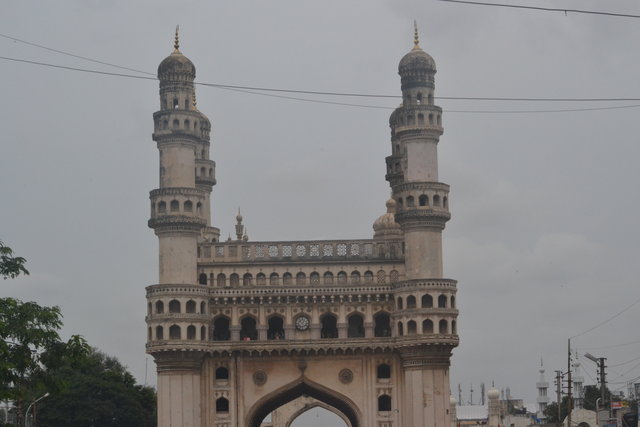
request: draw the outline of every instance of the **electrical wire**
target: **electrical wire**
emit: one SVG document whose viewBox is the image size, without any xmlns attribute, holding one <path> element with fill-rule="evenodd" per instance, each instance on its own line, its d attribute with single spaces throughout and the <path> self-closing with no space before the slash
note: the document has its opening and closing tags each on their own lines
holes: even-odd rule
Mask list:
<svg viewBox="0 0 640 427">
<path fill-rule="evenodd" d="M 632 362 L 640 359 L 640 356 L 638 356 L 628 361 L 614 365 L 609 365 L 609 368 L 612 368 L 622 366 Z"/>
<path fill-rule="evenodd" d="M 250 88 L 246 86 L 238 86 L 199 82 L 194 82 L 195 85 L 204 86 L 237 91 L 252 94 L 299 101 L 323 104 L 347 106 L 353 107 L 394 110 L 394 107 L 370 105 L 347 103 L 279 95 L 268 93 L 255 92 L 255 90 L 288 92 L 322 94 L 321 92 L 305 91 L 295 91 L 280 89 L 256 88 L 252 91 L 243 88 Z M 577 112 L 635 108 L 640 107 L 638 104 L 630 105 L 603 107 L 563 109 L 545 110 L 443 110 L 443 112 L 452 113 L 508 114 L 527 114 Z M 145 80 L 158 80 L 157 77 L 136 75 L 81 68 L 47 63 L 3 56 L 0 56 L 0 59 L 10 61 L 80 72 L 94 74 Z M 621 98 L 616 100 L 634 100 L 634 98 Z M 500 98 L 486 98 L 482 100 L 497 100 Z M 510 100 L 524 100 L 524 98 L 511 98 Z M 449 97 L 446 99 L 459 99 L 457 98 Z M 352 96 L 353 94 L 345 94 L 345 96 Z M 612 97 L 606 100 L 614 100 Z"/>
<path fill-rule="evenodd" d="M 640 298 L 638 298 L 638 299 L 614 315 L 608 318 L 589 329 L 582 332 L 569 338 L 570 339 L 576 338 L 586 334 L 602 326 L 618 317 L 633 307 L 637 304 L 640 303 Z"/>
<path fill-rule="evenodd" d="M 509 8 L 528 9 L 542 11 L 570 13 L 575 13 L 610 16 L 616 17 L 635 18 L 640 18 L 640 15 L 618 13 L 612 12 L 594 11 L 577 9 L 559 8 L 554 8 L 534 6 L 520 5 L 496 3 L 480 2 L 461 0 L 436 0 L 443 2 L 457 3 L 473 5 L 485 6 L 504 7 Z"/>
<path fill-rule="evenodd" d="M 605 349 L 621 347 L 640 343 L 640 340 L 635 340 L 637 341 L 633 341 L 622 343 L 604 346 L 594 347 L 584 347 L 581 349 L 586 350 L 594 350 Z"/>
</svg>

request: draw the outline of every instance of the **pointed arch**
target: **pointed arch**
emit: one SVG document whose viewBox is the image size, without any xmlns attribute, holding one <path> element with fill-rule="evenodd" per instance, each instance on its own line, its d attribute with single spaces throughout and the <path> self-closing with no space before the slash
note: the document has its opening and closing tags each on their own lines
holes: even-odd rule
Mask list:
<svg viewBox="0 0 640 427">
<path fill-rule="evenodd" d="M 270 413 L 274 410 L 295 399 L 303 395 L 307 395 L 330 407 L 333 412 L 343 414 L 349 427 L 363 427 L 360 421 L 361 417 L 361 413 L 357 406 L 350 398 L 303 377 L 301 377 L 296 380 L 268 394 L 256 402 L 247 414 L 245 425 L 249 427 L 260 427 L 262 420 Z"/>
<path fill-rule="evenodd" d="M 347 426 L 351 425 L 349 419 L 341 412 L 332 407 L 331 406 L 319 401 L 317 401 L 310 404 L 306 404 L 306 405 L 295 412 L 290 416 L 284 427 L 291 427 L 294 421 L 299 417 L 308 411 L 315 408 L 321 408 L 326 410 L 334 414 L 343 420 L 343 421 Z"/>
</svg>

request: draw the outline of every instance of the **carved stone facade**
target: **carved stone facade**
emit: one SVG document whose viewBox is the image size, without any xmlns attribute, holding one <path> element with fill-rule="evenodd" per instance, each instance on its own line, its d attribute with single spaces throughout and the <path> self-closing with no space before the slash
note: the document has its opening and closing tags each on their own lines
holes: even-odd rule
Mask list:
<svg viewBox="0 0 640 427">
<path fill-rule="evenodd" d="M 210 195 L 215 182 L 215 164 L 210 158 L 210 121 L 198 111 L 195 101 L 195 66 L 180 52 L 176 38 L 175 51 L 159 65 L 161 111 L 154 113 L 154 135 L 160 154 L 160 188 L 151 191 L 151 217 L 149 224 L 159 238 L 159 283 L 147 287 L 147 352 L 155 358 L 158 374 L 158 425 L 190 427 L 259 427 L 267 414 L 301 397 L 335 412 L 352 427 L 446 426 L 450 425 L 449 360 L 457 341 L 456 281 L 443 278 L 441 233 L 450 216 L 448 202 L 449 186 L 437 181 L 437 144 L 443 131 L 440 107 L 433 104 L 435 61 L 416 44 L 400 63 L 403 102 L 390 117 L 392 154 L 385 160 L 393 198 L 387 202 L 387 212 L 374 223 L 374 239 L 346 240 L 250 242 L 244 233 L 241 214 L 237 216 L 236 240 L 219 242 L 219 230 L 211 225 Z"/>
</svg>

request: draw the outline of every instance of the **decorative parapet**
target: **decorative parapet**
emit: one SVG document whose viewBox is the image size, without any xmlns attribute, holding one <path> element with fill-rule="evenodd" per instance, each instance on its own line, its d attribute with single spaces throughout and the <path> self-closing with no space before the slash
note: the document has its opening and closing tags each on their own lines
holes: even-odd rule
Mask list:
<svg viewBox="0 0 640 427">
<path fill-rule="evenodd" d="M 198 262 L 249 262 L 253 263 L 281 261 L 289 262 L 302 261 L 336 261 L 340 262 L 349 261 L 404 261 L 402 240 L 380 242 L 370 239 L 368 240 L 339 240 L 260 242 L 242 242 L 238 241 L 214 243 L 204 246 L 201 252 L 202 256 Z"/>
<path fill-rule="evenodd" d="M 452 279 L 414 279 L 412 280 L 406 280 L 397 282 L 392 285 L 394 290 L 402 291 L 425 290 L 455 290 L 456 288 L 457 281 Z"/>
</svg>

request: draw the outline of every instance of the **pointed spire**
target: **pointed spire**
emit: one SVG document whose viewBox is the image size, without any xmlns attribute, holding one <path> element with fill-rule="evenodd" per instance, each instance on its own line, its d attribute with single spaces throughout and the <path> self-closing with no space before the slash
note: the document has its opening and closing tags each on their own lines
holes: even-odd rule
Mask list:
<svg viewBox="0 0 640 427">
<path fill-rule="evenodd" d="M 235 225 L 236 235 L 237 240 L 239 241 L 243 240 L 244 232 L 244 225 L 242 225 L 242 222 L 243 218 L 240 212 L 240 208 L 238 208 L 238 213 L 236 217 L 237 224 Z"/>
<path fill-rule="evenodd" d="M 175 32 L 174 45 L 174 53 L 179 53 L 179 25 L 177 25 L 176 28 Z"/>
<path fill-rule="evenodd" d="M 419 35 L 418 30 L 417 23 L 414 19 L 414 45 L 413 49 L 421 49 L 419 45 Z"/>
</svg>

